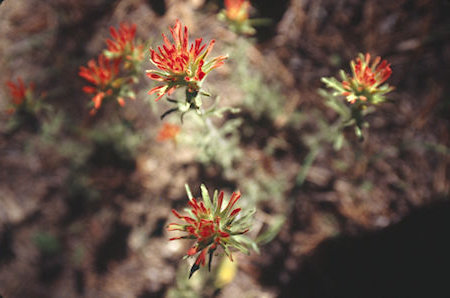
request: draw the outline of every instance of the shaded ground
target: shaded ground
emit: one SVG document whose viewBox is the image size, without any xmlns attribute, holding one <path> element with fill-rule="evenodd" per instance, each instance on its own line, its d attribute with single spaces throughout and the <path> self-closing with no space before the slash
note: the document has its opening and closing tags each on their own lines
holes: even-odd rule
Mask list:
<svg viewBox="0 0 450 298">
<path fill-rule="evenodd" d="M 262 247 L 260 255 L 238 257 L 239 271 L 233 282 L 215 294 L 222 298 L 245 293 L 250 297 L 398 297 L 450 296 L 443 279 L 449 262 L 444 239 L 450 213 L 448 205 L 449 181 L 449 125 L 450 29 L 448 1 L 327 1 L 281 1 L 274 9 L 272 1 L 253 1 L 259 16 L 273 18 L 273 25 L 259 30 L 257 44 L 244 52 L 253 68 L 269 86 L 279 85 L 284 101 L 280 104 L 282 112 L 273 117 L 267 112 L 258 118 L 249 107 L 243 107 L 243 126 L 240 146 L 246 158 L 234 167 L 250 180 L 266 175 L 273 181 L 284 180 L 280 195 L 261 203 L 255 226 L 283 211 L 288 218 L 277 238 Z M 84 133 L 95 126 L 85 107 L 88 98 L 80 90 L 84 83 L 77 76 L 78 68 L 100 52 L 109 26 L 126 20 L 137 23 L 139 37 L 155 44 L 177 17 L 189 26 L 192 35 L 217 40 L 215 54 L 227 49 L 238 39 L 217 22 L 215 1 L 149 1 L 133 0 L 111 1 L 18 1 L 6 0 L 0 7 L 0 82 L 19 76 L 36 83 L 39 92 L 47 91 L 46 100 L 63 113 L 61 130 L 55 139 L 47 139 L 32 130 L 23 130 L 13 134 L 6 134 L 7 117 L 2 114 L 0 122 L 0 295 L 7 297 L 163 297 L 174 284 L 177 267 L 189 243 L 168 242 L 165 229 L 171 209 L 185 206 L 184 184 L 189 183 L 194 191 L 203 181 L 210 187 L 232 191 L 244 182 L 227 177 L 219 167 L 199 164 L 190 150 L 153 141 L 161 122 L 149 103 L 146 78 L 141 79 L 142 94 L 126 107 L 127 119 L 131 119 L 139 136 L 136 154 L 124 153 L 107 142 L 94 142 Z M 369 117 L 370 134 L 364 144 L 350 138 L 349 145 L 338 153 L 326 144 L 318 156 L 302 186 L 294 184 L 307 152 L 304 136 L 317 130 L 315 112 L 329 122 L 336 117 L 324 105 L 315 90 L 321 87 L 320 77 L 335 75 L 340 68 L 348 69 L 348 61 L 358 53 L 367 51 L 382 56 L 392 63 L 393 75 L 390 81 L 397 89 L 391 96 L 395 103 L 385 105 Z M 228 102 L 239 105 L 241 93 L 229 82 L 239 62 L 230 57 L 229 65 L 207 80 L 217 94 L 237 94 Z M 299 112 L 309 116 L 305 124 L 295 125 L 294 119 Z M 0 93 L 0 109 L 5 106 L 7 96 L 4 88 Z"/>
</svg>

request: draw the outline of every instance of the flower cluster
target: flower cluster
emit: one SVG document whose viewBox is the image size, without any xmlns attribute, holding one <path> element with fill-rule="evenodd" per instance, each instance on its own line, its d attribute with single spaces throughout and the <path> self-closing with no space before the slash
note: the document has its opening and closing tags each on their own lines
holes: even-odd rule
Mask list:
<svg viewBox="0 0 450 298">
<path fill-rule="evenodd" d="M 157 141 L 162 142 L 162 141 L 171 140 L 175 140 L 180 131 L 180 126 L 173 124 L 168 123 L 164 123 L 163 127 L 161 129 L 158 134 L 157 139 Z"/>
<path fill-rule="evenodd" d="M 187 256 L 191 256 L 198 255 L 190 271 L 190 276 L 202 266 L 206 264 L 206 255 L 209 255 L 208 267 L 210 267 L 213 255 L 216 249 L 221 245 L 228 257 L 232 260 L 232 255 L 229 249 L 230 246 L 237 248 L 244 252 L 248 252 L 246 245 L 242 240 L 242 235 L 248 231 L 248 222 L 250 213 L 237 219 L 238 215 L 241 211 L 241 208 L 233 208 L 241 196 L 239 192 L 234 192 L 223 210 L 222 206 L 224 198 L 224 193 L 217 194 L 217 190 L 214 194 L 213 201 L 211 202 L 206 186 L 202 185 L 202 192 L 203 202 L 199 202 L 197 199 L 193 198 L 188 187 L 187 188 L 190 210 L 188 210 L 189 216 L 183 216 L 173 209 L 172 211 L 175 216 L 185 222 L 185 224 L 170 223 L 168 227 L 168 231 L 183 231 L 187 233 L 186 235 L 172 238 L 169 240 L 184 239 L 196 239 L 195 244 L 187 251 Z"/>
<path fill-rule="evenodd" d="M 125 23 L 121 23 L 118 30 L 111 26 L 110 28 L 110 32 L 112 39 L 106 39 L 107 49 L 104 53 L 107 57 L 111 59 L 123 58 L 125 62 L 124 68 L 127 69 L 131 68 L 133 64 L 137 63 L 142 61 L 144 57 L 143 44 L 135 45 L 136 24 L 129 25 Z"/>
<path fill-rule="evenodd" d="M 79 75 L 93 85 L 84 86 L 83 91 L 88 94 L 94 94 L 92 99 L 93 107 L 90 114 L 95 114 L 106 98 L 114 98 L 118 102 L 120 106 L 124 106 L 125 102 L 124 98 L 127 97 L 131 99 L 135 98 L 134 92 L 130 88 L 131 84 L 137 82 L 137 75 L 140 64 L 143 59 L 143 45 L 136 45 L 135 41 L 136 25 L 130 25 L 122 23 L 117 31 L 114 27 L 110 27 L 110 32 L 112 39 L 106 39 L 107 48 L 103 53 L 98 56 L 97 60 L 91 59 L 88 63 L 87 67 L 81 66 L 79 70 Z M 123 72 L 121 69 L 123 65 Z"/>
<path fill-rule="evenodd" d="M 246 21 L 247 20 L 249 15 L 248 11 L 250 7 L 250 2 L 247 0 L 225 0 L 224 4 L 225 6 L 225 10 L 227 18 L 232 21 L 241 23 Z"/>
<path fill-rule="evenodd" d="M 255 29 L 251 25 L 250 18 L 249 20 L 250 1 L 246 0 L 225 0 L 224 5 L 226 9 L 222 10 L 218 16 L 220 20 L 225 21 L 229 24 L 231 30 L 241 35 L 241 33 L 251 35 L 255 33 Z"/>
<path fill-rule="evenodd" d="M 151 55 L 150 60 L 159 70 L 148 70 L 147 75 L 150 79 L 164 83 L 149 90 L 149 94 L 158 93 L 157 101 L 166 94 L 170 95 L 175 89 L 186 86 L 189 93 L 197 94 L 206 75 L 212 70 L 224 64 L 225 56 L 219 56 L 207 61 L 206 60 L 214 45 L 215 40 L 211 41 L 208 46 L 202 44 L 203 38 L 197 38 L 194 43 L 189 45 L 189 35 L 187 26 L 182 26 L 181 22 L 177 20 L 175 26 L 170 29 L 174 43 L 170 42 L 166 35 L 162 34 L 164 44 L 158 48 L 159 54 L 155 49 L 150 49 Z"/>
<path fill-rule="evenodd" d="M 327 78 L 321 78 L 328 88 L 334 89 L 334 92 L 329 93 L 324 90 L 319 91 L 327 100 L 327 105 L 341 115 L 342 122 L 339 129 L 353 124 L 356 135 L 360 141 L 364 140 L 362 128 L 370 126 L 364 119 L 365 115 L 374 111 L 373 106 L 386 101 L 385 94 L 393 90 L 394 88 L 385 83 L 392 73 L 389 62 L 378 57 L 371 63 L 371 56 L 368 52 L 366 55 L 361 54 L 354 60 L 350 62 L 352 73 L 351 77 L 341 69 L 340 74 L 342 81 L 338 81 L 335 77 Z M 342 103 L 340 99 L 344 95 L 349 104 Z M 341 144 L 340 140 L 334 144 Z M 337 149 L 341 145 L 336 145 Z"/>
<path fill-rule="evenodd" d="M 102 54 L 100 54 L 98 58 L 98 63 L 93 59 L 89 60 L 87 67 L 81 66 L 79 71 L 79 75 L 95 86 L 84 86 L 83 91 L 88 94 L 95 94 L 92 100 L 94 106 L 90 113 L 93 114 L 99 109 L 105 96 L 110 96 L 114 93 L 114 89 L 119 88 L 120 81 L 116 81 L 119 70 L 120 59 L 115 59 L 111 61 Z M 118 102 L 122 107 L 125 103 L 122 97 L 117 97 Z"/>
<path fill-rule="evenodd" d="M 385 94 L 393 90 L 394 89 L 387 84 L 383 84 L 390 76 L 392 72 L 390 65 L 386 60 L 382 60 L 378 56 L 371 64 L 371 55 L 368 53 L 364 55 L 360 54 L 356 59 L 351 61 L 352 76 L 348 76 L 345 72 L 341 71 L 342 83 L 333 78 L 329 79 L 325 78 L 323 80 L 328 86 L 336 90 L 340 95 L 345 96 L 348 102 L 352 104 L 356 103 L 361 105 L 372 104 L 377 104 L 385 101 Z"/>
<path fill-rule="evenodd" d="M 342 83 L 342 85 L 345 90 L 342 95 L 346 96 L 348 102 L 353 104 L 357 100 L 366 101 L 370 98 L 373 98 L 373 94 L 379 93 L 382 89 L 381 85 L 389 78 L 392 72 L 390 65 L 385 59 L 380 64 L 381 58 L 377 56 L 371 65 L 370 62 L 371 57 L 368 52 L 364 57 L 361 53 L 361 56 L 356 58 L 356 61 L 351 61 L 351 65 L 353 77 L 345 79 Z M 372 99 L 373 104 L 375 103 Z"/>
<path fill-rule="evenodd" d="M 34 88 L 34 83 L 30 83 L 27 87 L 20 76 L 17 79 L 17 84 L 12 81 L 7 81 L 6 86 L 8 87 L 11 98 L 12 99 L 11 106 L 8 110 L 8 113 L 11 114 L 15 111 L 21 109 L 26 109 L 27 102 L 31 100 L 32 95 Z"/>
<path fill-rule="evenodd" d="M 13 100 L 13 105 L 17 106 L 21 105 L 25 100 L 26 98 L 26 94 L 34 89 L 34 84 L 31 84 L 27 87 L 24 83 L 21 77 L 17 77 L 17 84 L 16 84 L 12 81 L 7 81 L 5 85 L 9 88 L 11 96 Z"/>
</svg>

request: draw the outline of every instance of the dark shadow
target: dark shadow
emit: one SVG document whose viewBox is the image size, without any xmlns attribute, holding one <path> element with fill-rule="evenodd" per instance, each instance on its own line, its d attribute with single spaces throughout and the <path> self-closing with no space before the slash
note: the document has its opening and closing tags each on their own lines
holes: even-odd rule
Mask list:
<svg viewBox="0 0 450 298">
<path fill-rule="evenodd" d="M 54 11 L 60 16 L 62 20 L 57 28 L 56 37 L 51 49 L 49 49 L 46 63 L 52 65 L 53 71 L 48 76 L 46 80 L 48 84 L 41 86 L 46 90 L 50 90 L 55 89 L 55 86 L 64 86 L 64 90 L 49 96 L 46 101 L 63 108 L 76 119 L 81 119 L 86 112 L 85 102 L 79 100 L 70 94 L 80 94 L 81 86 L 85 84 L 82 78 L 76 78 L 74 82 L 74 74 L 78 73 L 79 66 L 87 62 L 93 57 L 87 57 L 87 48 L 86 46 L 97 31 L 99 24 L 106 18 L 111 16 L 118 0 L 100 0 L 90 5 L 84 5 L 78 1 L 59 1 L 53 5 Z M 76 11 L 81 12 L 82 16 L 78 18 L 71 15 Z M 63 96 L 65 100 L 60 100 Z"/>
<path fill-rule="evenodd" d="M 266 18 L 271 20 L 270 25 L 266 26 L 261 26 L 257 27 L 257 38 L 259 42 L 263 42 L 268 40 L 275 36 L 278 22 L 281 20 L 284 14 L 288 8 L 290 0 L 279 0 L 275 1 L 271 0 L 258 0 L 256 1 L 251 1 L 253 7 L 255 7 L 258 12 L 257 18 Z"/>
<path fill-rule="evenodd" d="M 447 281 L 450 271 L 450 242 L 447 238 L 450 225 L 450 201 L 445 200 L 416 210 L 398 223 L 379 231 L 371 232 L 356 236 L 342 236 L 326 240 L 319 245 L 311 256 L 303 261 L 299 270 L 292 277 L 289 283 L 281 289 L 280 297 L 318 297 L 322 298 L 335 297 L 450 297 L 450 286 Z"/>
<path fill-rule="evenodd" d="M 150 237 L 150 238 L 157 237 L 161 237 L 163 234 L 165 226 L 167 219 L 168 218 L 159 218 L 155 224 L 155 227 L 153 231 L 151 232 Z"/>
<path fill-rule="evenodd" d="M 235 181 L 232 181 L 223 176 L 223 169 L 220 165 L 213 163 L 207 165 L 198 163 L 197 168 L 198 166 L 198 176 L 197 181 L 201 181 L 208 189 L 211 196 L 213 195 L 215 189 L 221 190 L 228 189 L 232 191 L 237 190 L 237 185 Z M 200 194 L 200 184 L 197 188 L 194 183 L 190 183 L 189 185 L 194 196 L 197 196 L 194 194 Z"/>
<path fill-rule="evenodd" d="M 61 223 L 65 226 L 71 223 L 80 217 L 87 216 L 95 212 L 99 209 L 100 205 L 100 201 L 95 199 L 94 191 L 90 185 L 85 183 L 85 181 L 79 177 L 83 177 L 84 173 L 82 170 L 73 170 L 73 173 L 70 174 L 66 181 L 65 185 L 65 189 L 67 193 L 64 201 L 66 205 L 66 211 L 65 215 L 61 219 Z"/>
<path fill-rule="evenodd" d="M 127 152 L 125 153 L 119 152 L 115 147 L 114 142 L 104 141 L 106 142 L 99 142 L 95 143 L 94 151 L 88 160 L 88 164 L 93 165 L 98 167 L 111 166 L 125 170 L 131 172 L 135 170 L 136 166 L 136 162 L 132 156 L 132 154 Z"/>
<path fill-rule="evenodd" d="M 62 224 L 69 224 L 80 216 L 85 215 L 87 210 L 89 197 L 85 194 L 88 192 L 80 188 L 69 188 L 69 194 L 66 198 L 65 201 L 67 208 L 66 214 L 62 220 Z M 73 185 L 69 185 L 69 187 L 71 186 Z"/>
<path fill-rule="evenodd" d="M 166 5 L 165 0 L 148 0 L 147 2 L 154 12 L 160 16 L 166 15 L 165 14 L 167 9 Z"/>
<path fill-rule="evenodd" d="M 148 290 L 144 290 L 136 297 L 139 298 L 157 298 L 164 297 L 165 288 L 163 288 L 156 292 L 152 292 Z"/>
<path fill-rule="evenodd" d="M 110 232 L 103 242 L 97 249 L 95 256 L 95 269 L 97 273 L 102 274 L 106 273 L 108 268 L 108 264 L 112 261 L 120 261 L 126 258 L 128 251 L 128 246 L 127 241 L 129 234 L 131 231 L 131 227 L 123 224 L 117 221 L 111 228 Z"/>
<path fill-rule="evenodd" d="M 0 266 L 4 264 L 6 264 L 13 260 L 15 258 L 15 254 L 13 248 L 13 230 L 7 227 L 6 227 L 2 234 L 0 236 Z"/>
<path fill-rule="evenodd" d="M 265 114 L 261 115 L 259 118 L 255 118 L 250 111 L 244 110 L 238 116 L 244 120 L 243 124 L 241 125 L 240 142 L 244 147 L 252 147 L 254 146 L 262 150 L 266 150 L 269 143 L 268 142 L 276 136 L 284 140 L 287 146 L 279 146 L 273 149 L 274 150 L 271 156 L 276 159 L 280 159 L 285 158 L 292 154 L 292 157 L 301 162 L 302 162 L 308 151 L 306 146 L 302 142 L 301 136 L 304 132 L 298 128 L 287 125 L 280 128 L 276 126 L 273 120 Z M 234 117 L 230 117 L 232 120 Z"/>
<path fill-rule="evenodd" d="M 41 125 L 37 115 L 25 110 L 20 109 L 15 112 L 14 116 L 14 123 L 4 134 L 6 138 L 13 137 L 17 132 L 25 131 L 34 134 L 38 133 L 41 129 Z"/>
<path fill-rule="evenodd" d="M 74 271 L 74 287 L 79 295 L 83 295 L 85 291 L 85 275 L 83 271 L 79 269 L 78 269 Z"/>
<path fill-rule="evenodd" d="M 61 253 L 52 254 L 46 253 L 41 253 L 38 266 L 39 270 L 38 271 L 40 281 L 45 284 L 48 284 L 56 280 L 60 276 L 63 271 L 64 267 L 64 259 Z"/>
</svg>

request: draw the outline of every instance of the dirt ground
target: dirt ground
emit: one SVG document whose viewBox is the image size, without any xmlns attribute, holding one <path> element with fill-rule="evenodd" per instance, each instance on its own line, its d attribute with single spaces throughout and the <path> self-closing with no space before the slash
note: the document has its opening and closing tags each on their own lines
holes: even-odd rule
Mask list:
<svg viewBox="0 0 450 298">
<path fill-rule="evenodd" d="M 8 115 L 1 113 L 0 121 L 0 297 L 165 297 L 175 288 L 181 289 L 174 297 L 450 297 L 450 289 L 446 283 L 450 266 L 449 247 L 446 240 L 450 223 L 449 179 L 450 143 L 450 2 L 443 0 L 307 0 L 253 1 L 252 17 L 272 19 L 270 25 L 258 27 L 252 44 L 240 53 L 265 85 L 277 91 L 283 100 L 278 106 L 281 112 L 272 117 L 267 111 L 257 116 L 250 106 L 241 106 L 248 77 L 235 77 L 240 61 L 231 54 L 227 64 L 209 77 L 207 82 L 214 93 L 230 95 L 223 103 L 241 107 L 242 128 L 238 143 L 243 157 L 233 164 L 230 176 L 218 165 L 199 162 L 193 149 L 154 141 L 162 122 L 149 94 L 150 82 L 142 72 L 137 99 L 120 111 L 133 123 L 133 133 L 124 138 L 125 146 L 93 140 L 89 132 L 115 112 L 107 109 L 92 119 L 86 106 L 90 99 L 81 91 L 84 81 L 77 76 L 78 68 L 101 51 L 110 26 L 129 21 L 137 24 L 137 36 L 151 45 L 159 44 L 161 35 L 178 18 L 189 27 L 191 36 L 217 40 L 213 55 L 230 51 L 239 39 L 216 19 L 223 1 L 187 0 L 7 0 L 0 4 L 0 84 L 18 76 L 36 84 L 36 93 L 45 92 L 45 100 L 54 110 L 53 124 L 45 128 L 28 127 L 11 133 L 7 130 Z M 267 188 L 258 206 L 253 237 L 265 230 L 280 216 L 285 220 L 277 236 L 260 247 L 260 254 L 236 255 L 238 270 L 233 280 L 220 289 L 201 290 L 195 285 L 184 291 L 179 280 L 177 272 L 190 243 L 170 241 L 165 226 L 175 219 L 169 210 L 186 206 L 185 182 L 198 196 L 200 184 L 228 191 L 251 189 L 252 182 L 261 179 Z M 393 101 L 380 107 L 368 117 L 370 129 L 364 142 L 360 143 L 349 134 L 347 146 L 336 153 L 330 144 L 325 144 L 312 165 L 303 184 L 295 183 L 308 152 L 308 141 L 303 137 L 318 131 L 316 114 L 331 122 L 337 116 L 326 107 L 316 89 L 323 88 L 320 77 L 337 75 L 339 68 L 348 71 L 348 62 L 360 52 L 379 55 L 391 62 L 393 73 L 389 81 L 396 89 L 388 96 Z M 5 110 L 8 100 L 7 89 L 0 87 L 0 111 Z M 295 118 L 303 114 L 306 120 L 296 126 Z M 151 69 L 147 54 L 144 69 Z"/>
</svg>

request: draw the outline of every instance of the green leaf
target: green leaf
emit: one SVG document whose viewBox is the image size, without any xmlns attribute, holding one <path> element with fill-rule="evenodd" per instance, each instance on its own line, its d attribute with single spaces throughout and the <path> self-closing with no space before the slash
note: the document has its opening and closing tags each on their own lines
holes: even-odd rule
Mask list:
<svg viewBox="0 0 450 298">
<path fill-rule="evenodd" d="M 339 151 L 342 147 L 344 139 L 344 137 L 342 133 L 338 132 L 337 132 L 338 134 L 333 145 L 333 149 L 336 151 Z"/>
<path fill-rule="evenodd" d="M 236 235 L 238 236 L 233 236 L 234 240 L 238 242 L 242 245 L 244 245 L 247 247 L 249 247 L 257 253 L 258 253 L 259 255 L 260 251 L 256 242 L 252 239 L 244 235 Z M 247 250 L 248 252 L 248 249 Z"/>
<path fill-rule="evenodd" d="M 218 200 L 218 190 L 215 190 L 213 196 L 213 207 L 216 208 L 217 208 Z M 215 215 L 216 217 L 216 214 Z"/>
<path fill-rule="evenodd" d="M 234 227 L 238 227 L 240 231 L 241 230 L 247 228 L 250 224 L 249 225 L 249 221 L 253 216 L 256 212 L 256 208 L 253 208 L 250 210 L 242 216 L 239 219 L 235 221 L 233 225 Z"/>
<path fill-rule="evenodd" d="M 320 150 L 319 146 L 314 146 L 314 148 L 311 148 L 309 152 L 305 158 L 300 170 L 297 176 L 296 181 L 296 185 L 301 186 L 304 182 L 308 174 L 309 170 L 316 158 Z"/>
<path fill-rule="evenodd" d="M 115 53 L 111 52 L 107 50 L 104 50 L 103 53 L 106 58 L 111 59 L 117 58 L 119 55 Z"/>
<path fill-rule="evenodd" d="M 46 232 L 39 232 L 34 235 L 33 240 L 38 249 L 43 253 L 49 255 L 53 255 L 57 253 L 61 250 L 61 244 L 58 238 L 53 235 L 53 234 Z"/>
<path fill-rule="evenodd" d="M 185 184 L 186 193 L 187 193 L 189 200 L 192 200 L 193 198 L 193 196 L 190 189 L 188 184 Z"/>
<path fill-rule="evenodd" d="M 201 191 L 203 200 L 207 209 L 212 209 L 210 197 L 207 189 L 205 185 L 203 183 L 201 186 Z"/>
<path fill-rule="evenodd" d="M 276 237 L 283 226 L 285 222 L 286 218 L 284 215 L 278 215 L 272 222 L 268 230 L 257 237 L 256 242 L 257 243 L 261 245 L 266 244 L 273 240 Z"/>
<path fill-rule="evenodd" d="M 199 108 L 202 106 L 202 101 L 200 97 L 201 96 L 196 96 L 194 100 L 195 105 L 198 109 Z"/>
<path fill-rule="evenodd" d="M 361 143 L 364 139 L 364 138 L 361 128 L 356 125 L 355 126 L 355 133 L 358 138 L 358 139 Z"/>
<path fill-rule="evenodd" d="M 200 269 L 200 266 L 199 265 L 194 263 L 190 270 L 189 276 L 189 280 L 195 272 Z"/>
<path fill-rule="evenodd" d="M 234 237 L 229 239 L 228 241 L 229 245 L 230 245 L 237 249 L 243 253 L 247 254 L 248 256 L 249 252 L 249 249 L 245 246 L 243 245 L 239 242 L 232 238 L 236 238 L 239 236 L 234 236 Z"/>
<path fill-rule="evenodd" d="M 136 97 L 136 96 L 135 92 L 131 90 L 127 90 L 124 94 L 123 96 L 127 97 L 131 99 L 135 99 Z"/>
<path fill-rule="evenodd" d="M 189 111 L 189 110 L 191 106 L 192 105 L 188 102 L 183 102 L 185 103 L 178 103 L 178 108 L 180 112 L 184 113 L 188 111 Z"/>
</svg>

